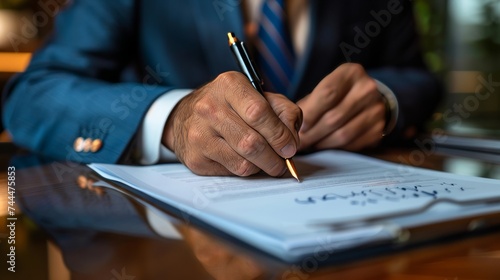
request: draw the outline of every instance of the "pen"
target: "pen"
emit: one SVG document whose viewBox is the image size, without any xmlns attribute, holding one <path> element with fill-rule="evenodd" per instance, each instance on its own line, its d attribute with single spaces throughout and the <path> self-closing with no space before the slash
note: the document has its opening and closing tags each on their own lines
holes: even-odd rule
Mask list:
<svg viewBox="0 0 500 280">
<path fill-rule="evenodd" d="M 264 94 L 262 87 L 262 80 L 257 71 L 253 63 L 243 42 L 239 41 L 237 37 L 231 32 L 228 33 L 229 46 L 235 57 L 241 70 L 249 80 L 252 85 L 260 94 Z M 299 182 L 300 182 L 296 169 L 294 162 L 291 158 L 284 158 L 288 169 L 292 176 Z"/>
</svg>

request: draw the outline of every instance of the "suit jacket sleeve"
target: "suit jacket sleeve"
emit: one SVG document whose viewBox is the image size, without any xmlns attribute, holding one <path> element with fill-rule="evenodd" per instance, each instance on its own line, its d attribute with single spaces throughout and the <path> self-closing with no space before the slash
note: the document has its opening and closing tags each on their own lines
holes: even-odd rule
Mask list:
<svg viewBox="0 0 500 280">
<path fill-rule="evenodd" d="M 125 67 L 130 64 L 135 53 L 136 39 L 136 31 L 134 25 L 134 1 L 126 0 L 103 1 L 99 0 L 75 0 L 58 16 L 53 37 L 34 56 L 27 70 L 12 81 L 7 88 L 4 110 L 4 122 L 14 141 L 19 145 L 42 154 L 57 158 L 81 162 L 118 162 L 131 142 L 144 115 L 154 100 L 163 93 L 171 89 L 154 82 L 154 76 L 143 76 L 143 83 L 131 82 L 122 82 Z M 79 137 L 103 140 L 102 148 L 96 152 L 74 152 L 73 143 Z"/>
<path fill-rule="evenodd" d="M 412 2 L 401 1 L 402 6 L 402 10 L 400 14 L 392 15 L 392 19 L 386 28 L 382 27 L 383 31 L 379 37 L 374 39 L 382 44 L 376 44 L 374 56 L 380 59 L 377 67 L 372 68 L 368 67 L 368 71 L 371 76 L 387 85 L 396 95 L 400 108 L 398 121 L 394 132 L 393 139 L 405 134 L 405 131 L 409 128 L 415 128 L 420 130 L 425 122 L 434 111 L 442 98 L 443 90 L 439 80 L 432 74 L 427 69 L 422 59 L 419 36 L 417 35 L 412 6 Z M 380 1 L 385 4 L 388 1 Z"/>
</svg>

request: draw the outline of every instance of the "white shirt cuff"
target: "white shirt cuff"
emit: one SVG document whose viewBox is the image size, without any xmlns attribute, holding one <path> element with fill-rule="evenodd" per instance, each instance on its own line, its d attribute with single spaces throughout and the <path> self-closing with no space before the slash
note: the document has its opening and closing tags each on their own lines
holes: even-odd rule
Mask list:
<svg viewBox="0 0 500 280">
<path fill-rule="evenodd" d="M 384 135 L 388 135 L 396 126 L 399 114 L 399 104 L 395 95 L 393 91 L 383 83 L 377 80 L 375 80 L 377 84 L 378 92 L 383 96 L 385 100 L 386 108 L 390 113 L 390 118 L 386 120 L 386 124 L 384 130 Z"/>
<path fill-rule="evenodd" d="M 178 102 L 192 91 L 191 89 L 176 89 L 167 92 L 158 98 L 154 102 L 147 112 L 138 133 L 137 144 L 136 148 L 137 148 L 140 155 L 139 158 L 139 164 L 148 165 L 154 164 L 160 161 L 177 161 L 177 158 L 175 154 L 167 148 L 163 146 L 161 142 L 164 128 L 170 114 Z"/>
</svg>

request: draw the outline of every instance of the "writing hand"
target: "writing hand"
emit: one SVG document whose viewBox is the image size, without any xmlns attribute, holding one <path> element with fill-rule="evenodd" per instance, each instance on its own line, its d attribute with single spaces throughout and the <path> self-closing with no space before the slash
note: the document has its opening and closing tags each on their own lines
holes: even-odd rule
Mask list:
<svg viewBox="0 0 500 280">
<path fill-rule="evenodd" d="M 349 63 L 340 66 L 322 80 L 310 94 L 297 103 L 302 110 L 304 115 L 303 125 L 299 133 L 301 144 L 299 149 L 318 149 L 339 148 L 353 151 L 377 145 L 382 137 L 385 121 L 385 105 L 381 96 L 377 89 L 376 81 L 369 76 L 361 65 Z"/>
<path fill-rule="evenodd" d="M 298 135 L 298 129 L 301 125 L 302 117 L 300 108 L 282 95 L 267 93 L 263 96 L 254 89 L 245 76 L 237 72 L 227 72 L 219 75 L 216 79 L 190 94 L 180 101 L 169 117 L 164 132 L 162 143 L 175 152 L 180 161 L 195 173 L 201 175 L 225 175 L 234 174 L 240 176 L 249 176 L 262 170 L 272 176 L 282 176 L 287 170 L 283 158 L 290 158 L 295 154 L 299 144 Z"/>
</svg>

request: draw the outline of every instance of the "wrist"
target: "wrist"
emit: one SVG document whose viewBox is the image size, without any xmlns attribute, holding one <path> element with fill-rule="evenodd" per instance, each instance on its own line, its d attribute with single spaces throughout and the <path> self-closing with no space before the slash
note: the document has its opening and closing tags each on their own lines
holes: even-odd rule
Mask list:
<svg viewBox="0 0 500 280">
<path fill-rule="evenodd" d="M 395 95 L 391 89 L 381 82 L 377 80 L 375 80 L 377 83 L 377 87 L 385 106 L 385 121 L 386 121 L 383 132 L 383 136 L 390 134 L 394 129 L 397 123 L 398 118 L 399 114 L 399 105 Z"/>
<path fill-rule="evenodd" d="M 181 100 L 193 90 L 189 89 L 172 89 L 167 91 L 162 95 L 158 97 L 150 107 L 143 119 L 142 124 L 137 134 L 137 143 L 134 148 L 136 152 L 136 158 L 139 163 L 145 165 L 154 164 L 160 161 L 171 161 L 178 159 L 172 154 L 168 156 L 161 151 L 167 150 L 163 144 L 165 136 L 165 129 L 167 121 L 173 110 L 180 100 Z"/>
<path fill-rule="evenodd" d="M 178 110 L 180 106 L 179 106 L 182 101 L 182 99 L 174 108 L 165 123 L 161 144 L 171 151 L 175 153 L 175 121 L 177 118 Z"/>
</svg>

